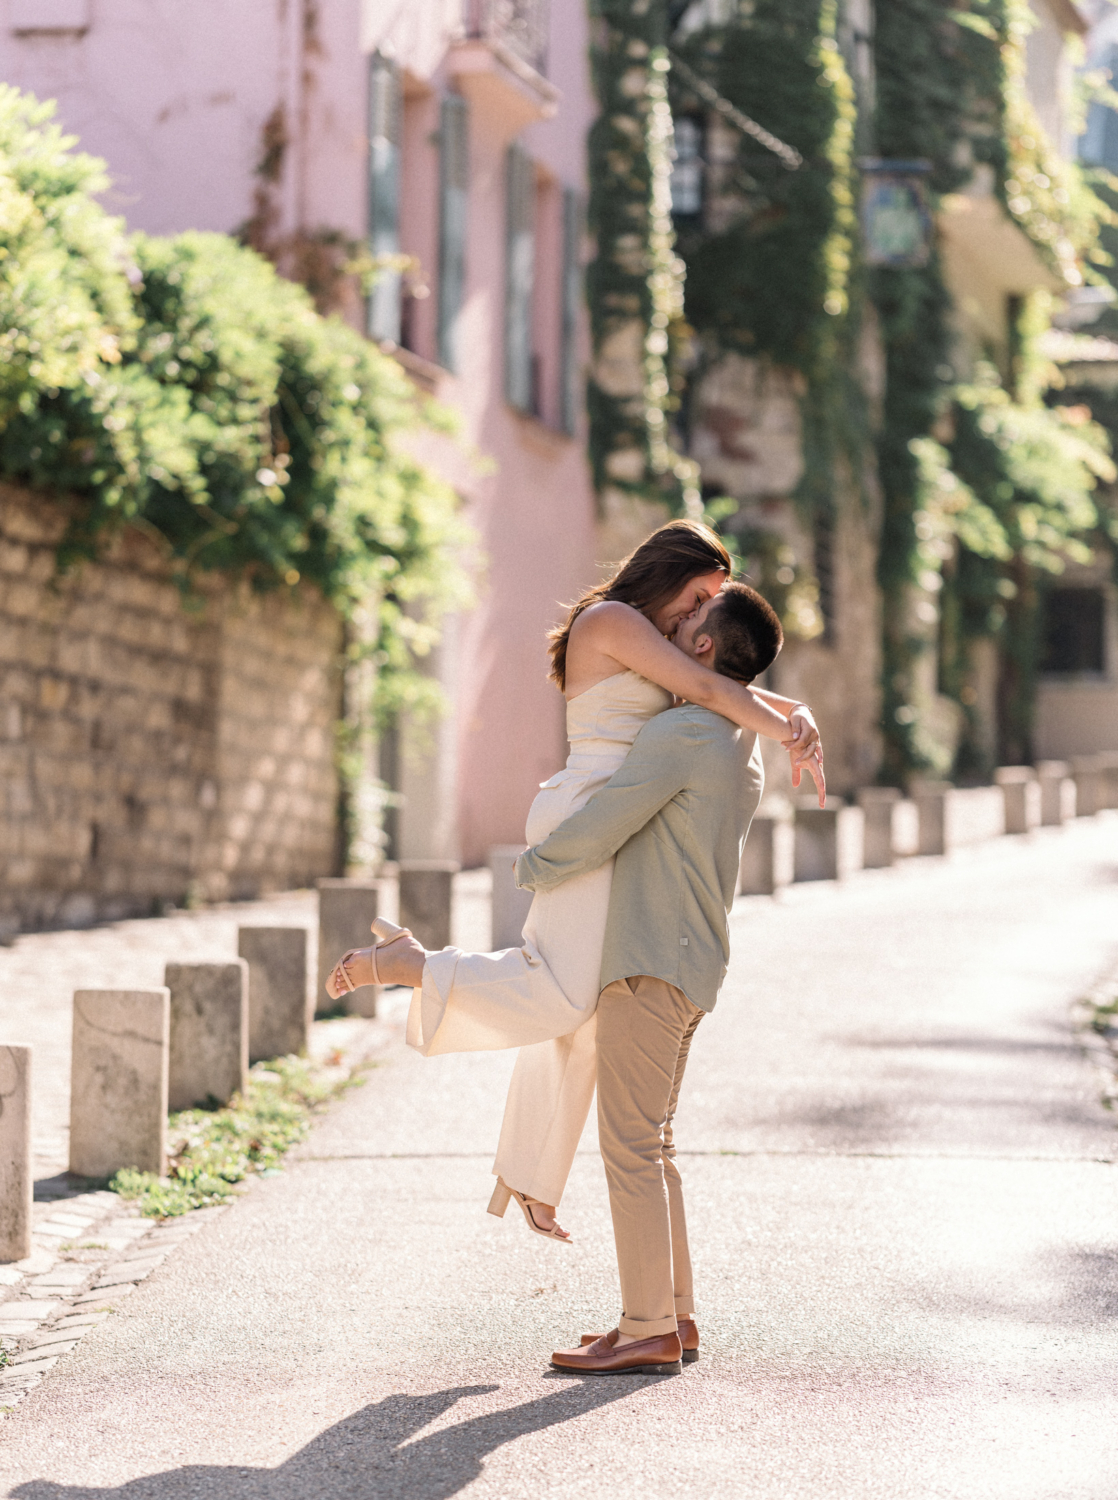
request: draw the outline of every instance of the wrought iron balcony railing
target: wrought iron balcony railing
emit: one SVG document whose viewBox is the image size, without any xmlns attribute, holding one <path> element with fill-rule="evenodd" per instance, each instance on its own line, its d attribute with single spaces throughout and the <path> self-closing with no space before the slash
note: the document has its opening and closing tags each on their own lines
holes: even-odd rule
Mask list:
<svg viewBox="0 0 1118 1500">
<path fill-rule="evenodd" d="M 464 22 L 466 37 L 499 44 L 542 75 L 546 73 L 549 13 L 549 0 L 464 0 Z"/>
</svg>

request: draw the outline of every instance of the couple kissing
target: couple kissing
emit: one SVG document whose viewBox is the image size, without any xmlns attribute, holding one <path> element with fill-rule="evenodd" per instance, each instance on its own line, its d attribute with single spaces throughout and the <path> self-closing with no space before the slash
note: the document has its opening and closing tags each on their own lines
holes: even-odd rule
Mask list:
<svg viewBox="0 0 1118 1500">
<path fill-rule="evenodd" d="M 594 1093 L 618 1259 L 622 1310 L 614 1328 L 551 1356 L 554 1368 L 582 1374 L 677 1373 L 699 1350 L 682 1185 L 675 1159 L 673 1120 L 690 1047 L 699 1023 L 714 1008 L 729 962 L 729 923 L 744 842 L 764 785 L 758 734 L 780 741 L 790 753 L 794 785 L 807 770 L 824 802 L 823 754 L 817 728 L 808 706 L 751 685 L 781 650 L 783 632 L 771 606 L 747 584 L 732 581 L 732 559 L 715 533 L 695 521 L 674 521 L 654 532 L 603 584 L 585 593 L 550 639 L 551 677 L 565 697 L 570 752 L 564 769 L 544 783 L 529 812 L 516 883 L 534 892 L 520 947 L 499 952 L 425 951 L 407 931 L 381 919 L 373 923 L 375 946 L 346 953 L 327 982 L 333 998 L 370 982 L 413 987 L 406 1040 L 424 1056 L 519 1047 L 499 1139 L 490 1212 L 500 1214 L 515 1199 L 531 1231 L 570 1245 L 556 1214 Z"/>
</svg>

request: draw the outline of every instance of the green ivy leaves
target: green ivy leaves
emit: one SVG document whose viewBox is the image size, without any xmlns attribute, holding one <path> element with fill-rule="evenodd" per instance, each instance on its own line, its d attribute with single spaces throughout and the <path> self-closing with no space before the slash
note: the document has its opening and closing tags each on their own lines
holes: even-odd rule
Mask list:
<svg viewBox="0 0 1118 1500">
<path fill-rule="evenodd" d="M 50 119 L 52 108 L 0 85 L 0 473 L 65 499 L 71 523 L 59 551 L 62 566 L 96 554 L 103 541 L 125 522 L 139 527 L 157 542 L 187 593 L 204 571 L 219 570 L 266 589 L 312 583 L 344 611 L 374 609 L 378 622 L 362 634 L 378 663 L 381 703 L 401 703 L 425 694 L 412 659 L 430 645 L 436 616 L 462 599 L 466 582 L 456 557 L 470 546 L 453 493 L 407 453 L 406 433 L 446 418 L 423 403 L 398 365 L 343 323 L 318 316 L 304 290 L 280 278 L 268 262 L 223 235 L 191 233 L 169 240 L 125 235 L 91 196 L 107 185 L 101 164 L 76 152 Z"/>
</svg>

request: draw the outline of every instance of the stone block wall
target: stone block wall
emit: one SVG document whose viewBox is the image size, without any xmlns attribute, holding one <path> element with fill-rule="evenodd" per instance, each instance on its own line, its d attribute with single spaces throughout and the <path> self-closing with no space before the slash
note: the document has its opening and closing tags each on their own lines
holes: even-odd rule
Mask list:
<svg viewBox="0 0 1118 1500">
<path fill-rule="evenodd" d="M 105 559 L 56 578 L 53 550 L 66 522 L 63 508 L 49 499 L 0 484 L 0 930 L 23 930 L 144 914 L 189 899 L 239 899 L 302 885 L 334 870 L 338 854 L 334 728 L 340 708 L 341 621 L 313 589 L 263 595 L 211 576 L 200 604 L 186 606 L 155 543 L 133 530 L 122 535 Z"/>
</svg>

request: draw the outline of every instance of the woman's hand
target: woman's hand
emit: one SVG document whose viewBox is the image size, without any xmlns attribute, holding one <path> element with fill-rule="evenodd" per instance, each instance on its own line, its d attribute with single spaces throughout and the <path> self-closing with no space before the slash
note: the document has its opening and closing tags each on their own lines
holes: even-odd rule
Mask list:
<svg viewBox="0 0 1118 1500">
<path fill-rule="evenodd" d="M 823 749 L 819 732 L 810 709 L 805 705 L 799 704 L 789 714 L 789 723 L 795 732 L 791 738 L 782 742 L 790 755 L 793 787 L 798 788 L 801 782 L 802 772 L 806 769 L 815 783 L 821 808 L 825 806 L 826 791 L 823 764 Z"/>
<path fill-rule="evenodd" d="M 820 808 L 824 808 L 826 803 L 826 790 L 822 748 L 819 744 L 805 764 L 792 762 L 792 779 L 793 787 L 799 787 L 801 780 L 801 772 L 805 769 L 812 778 L 816 786 Z"/>
<path fill-rule="evenodd" d="M 789 723 L 794 732 L 792 739 L 787 747 L 794 750 L 794 760 L 801 762 L 805 761 L 817 745 L 821 747 L 821 738 L 811 710 L 806 704 L 798 704 L 789 715 Z"/>
</svg>

